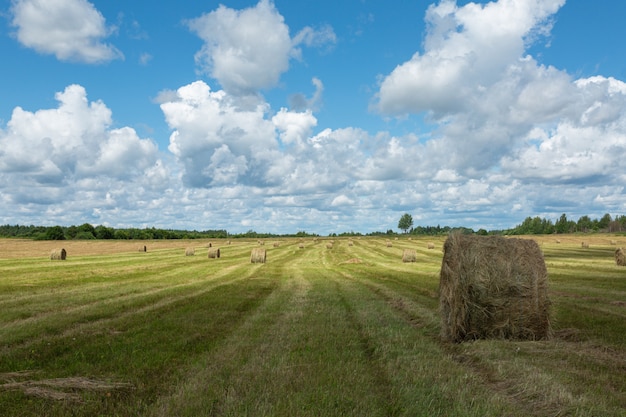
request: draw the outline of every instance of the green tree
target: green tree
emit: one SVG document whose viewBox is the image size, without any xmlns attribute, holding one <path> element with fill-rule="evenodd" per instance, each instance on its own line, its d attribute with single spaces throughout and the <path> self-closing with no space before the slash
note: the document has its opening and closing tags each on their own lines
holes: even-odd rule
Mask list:
<svg viewBox="0 0 626 417">
<path fill-rule="evenodd" d="M 48 240 L 65 240 L 65 236 L 63 228 L 60 226 L 54 226 L 47 229 L 45 235 L 45 239 Z"/>
<path fill-rule="evenodd" d="M 398 226 L 398 228 L 404 231 L 405 234 L 413 225 L 413 220 L 411 215 L 407 213 L 406 213 L 404 214 L 403 214 L 399 221 Z"/>
</svg>

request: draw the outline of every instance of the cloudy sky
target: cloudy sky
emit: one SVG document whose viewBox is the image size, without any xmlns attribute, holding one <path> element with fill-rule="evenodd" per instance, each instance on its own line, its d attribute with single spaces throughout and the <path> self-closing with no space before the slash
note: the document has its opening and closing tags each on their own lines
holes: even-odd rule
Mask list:
<svg viewBox="0 0 626 417">
<path fill-rule="evenodd" d="M 72 225 L 86 223 L 111 226 L 291 233 L 303 230 L 320 234 L 395 229 L 402 213 L 411 213 L 416 225 L 443 225 L 493 229 L 512 228 L 530 215 L 548 218 L 626 214 L 626 26 L 626 2 L 574 0 L 422 1 L 338 0 L 236 0 L 183 2 L 170 0 L 0 0 L 0 224 Z"/>
</svg>

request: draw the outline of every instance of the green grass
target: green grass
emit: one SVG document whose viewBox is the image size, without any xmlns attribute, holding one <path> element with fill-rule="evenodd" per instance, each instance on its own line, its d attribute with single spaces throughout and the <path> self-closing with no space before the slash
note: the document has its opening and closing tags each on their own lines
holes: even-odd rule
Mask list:
<svg viewBox="0 0 626 417">
<path fill-rule="evenodd" d="M 626 268 L 615 267 L 610 246 L 582 250 L 575 245 L 542 245 L 548 268 L 556 337 L 548 341 L 532 342 L 491 340 L 451 345 L 440 340 L 437 290 L 443 240 L 396 240 L 390 249 L 383 239 L 358 239 L 349 247 L 346 240 L 336 240 L 333 249 L 326 249 L 325 241 L 306 240 L 304 249 L 298 249 L 298 240 L 283 240 L 277 249 L 267 242 L 267 264 L 250 264 L 248 255 L 257 242 L 239 242 L 221 246 L 221 259 L 209 259 L 200 255 L 185 257 L 179 246 L 141 253 L 133 252 L 105 255 L 68 256 L 65 262 L 52 262 L 45 258 L 0 258 L 0 415 L 15 416 L 200 416 L 621 416 L 626 408 Z M 400 261 L 404 247 L 418 250 L 418 263 L 405 264 Z M 434 242 L 437 249 L 427 250 L 427 242 Z"/>
</svg>

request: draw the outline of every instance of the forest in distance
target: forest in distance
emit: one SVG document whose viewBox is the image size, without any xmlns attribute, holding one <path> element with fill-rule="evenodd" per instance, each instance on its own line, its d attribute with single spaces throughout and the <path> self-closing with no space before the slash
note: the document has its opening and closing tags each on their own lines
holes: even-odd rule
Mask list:
<svg viewBox="0 0 626 417">
<path fill-rule="evenodd" d="M 115 228 L 102 225 L 94 226 L 88 223 L 80 225 L 62 226 L 10 225 L 0 225 L 0 237 L 13 238 L 21 238 L 39 240 L 79 240 L 102 239 L 132 240 L 171 239 L 235 238 L 304 237 L 318 237 L 318 234 L 299 231 L 292 234 L 278 234 L 249 230 L 243 233 L 231 233 L 223 229 L 191 230 L 180 230 L 156 228 Z M 626 231 L 626 215 L 620 215 L 612 216 L 607 213 L 597 220 L 586 215 L 582 216 L 575 221 L 563 214 L 555 221 L 537 216 L 533 217 L 528 217 L 520 224 L 510 229 L 488 231 L 482 228 L 477 230 L 465 227 L 438 226 L 413 226 L 411 216 L 406 212 L 401 219 L 407 216 L 411 219 L 411 226 L 403 232 L 397 232 L 392 229 L 364 233 L 351 231 L 340 233 L 331 233 L 328 237 L 355 236 L 407 235 L 418 235 L 437 236 L 446 235 L 453 231 L 460 231 L 464 233 L 475 233 L 481 235 L 529 235 L 552 234 L 585 233 L 621 233 Z"/>
</svg>

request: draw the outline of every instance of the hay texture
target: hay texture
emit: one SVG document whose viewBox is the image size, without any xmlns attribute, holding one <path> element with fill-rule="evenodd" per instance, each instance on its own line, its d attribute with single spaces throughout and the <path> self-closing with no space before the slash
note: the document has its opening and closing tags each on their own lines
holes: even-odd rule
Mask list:
<svg viewBox="0 0 626 417">
<path fill-rule="evenodd" d="M 402 262 L 406 263 L 411 262 L 416 262 L 417 260 L 417 254 L 416 250 L 412 249 L 404 249 L 402 258 Z"/>
<path fill-rule="evenodd" d="M 589 248 L 589 243 L 587 242 L 582 242 L 581 245 L 582 248 L 587 249 Z"/>
<path fill-rule="evenodd" d="M 615 252 L 615 261 L 617 266 L 626 266 L 626 254 L 623 249 L 624 248 L 617 248 Z"/>
<path fill-rule="evenodd" d="M 428 243 L 427 247 L 430 251 L 430 249 L 434 249 L 435 247 L 434 243 Z"/>
<path fill-rule="evenodd" d="M 139 246 L 138 251 L 141 252 L 147 252 L 147 248 L 144 244 L 143 246 Z"/>
<path fill-rule="evenodd" d="M 185 255 L 188 256 L 194 256 L 195 254 L 195 249 L 193 248 L 187 248 L 185 252 Z"/>
<path fill-rule="evenodd" d="M 482 236 L 451 234 L 444 244 L 444 252 L 440 274 L 439 296 L 443 339 L 454 342 L 485 338 L 535 340 L 549 338 L 551 333 L 550 314 L 550 301 L 548 297 L 547 271 L 542 253 L 536 241 L 520 239 L 507 239 L 496 236 Z"/>
<path fill-rule="evenodd" d="M 251 263 L 265 263 L 266 261 L 266 250 L 263 248 L 254 248 L 252 250 L 250 259 Z"/>
<path fill-rule="evenodd" d="M 212 247 L 213 248 L 209 248 L 208 253 L 208 258 L 210 258 L 215 259 L 220 258 L 220 250 L 221 249 Z"/>
<path fill-rule="evenodd" d="M 50 256 L 50 260 L 66 260 L 67 254 L 66 250 L 63 248 L 59 249 L 56 249 L 52 250 Z"/>
</svg>

